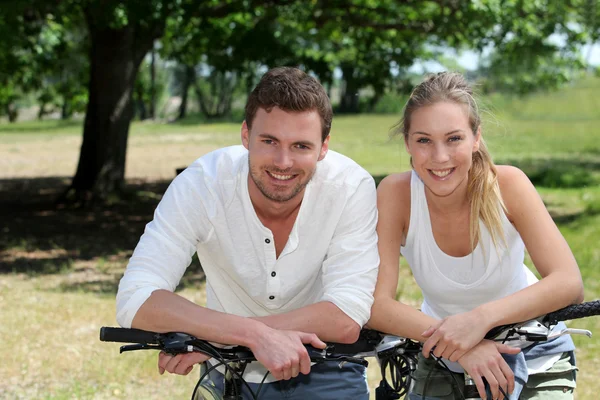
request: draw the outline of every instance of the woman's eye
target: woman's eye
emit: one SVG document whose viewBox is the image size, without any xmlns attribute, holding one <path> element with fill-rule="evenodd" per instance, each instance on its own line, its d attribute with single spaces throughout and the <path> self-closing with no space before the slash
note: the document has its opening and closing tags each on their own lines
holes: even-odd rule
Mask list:
<svg viewBox="0 0 600 400">
<path fill-rule="evenodd" d="M 417 143 L 428 143 L 429 141 L 429 139 L 425 138 L 419 138 L 418 140 L 417 138 Z"/>
<path fill-rule="evenodd" d="M 451 142 L 454 142 L 462 140 L 462 137 L 458 136 L 453 136 L 449 138 L 450 143 Z"/>
</svg>

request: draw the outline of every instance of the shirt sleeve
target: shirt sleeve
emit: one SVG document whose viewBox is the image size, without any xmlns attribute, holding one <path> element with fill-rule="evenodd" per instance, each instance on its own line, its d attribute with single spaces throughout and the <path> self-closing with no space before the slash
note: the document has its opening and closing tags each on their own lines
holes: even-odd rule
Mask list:
<svg viewBox="0 0 600 400">
<path fill-rule="evenodd" d="M 359 325 L 364 326 L 370 317 L 370 311 L 374 300 L 373 295 L 377 278 L 379 262 L 376 228 L 377 221 L 376 190 L 372 177 L 368 176 L 363 179 L 346 203 L 328 250 L 327 256 L 323 264 L 323 278 L 324 294 L 321 300 L 332 302 Z"/>
<path fill-rule="evenodd" d="M 174 291 L 190 263 L 199 243 L 208 239 L 213 232 L 207 215 L 206 202 L 210 197 L 205 189 L 201 167 L 187 169 L 174 179 L 155 210 L 153 220 L 148 224 L 135 249 L 119 285 L 116 301 L 117 305 L 117 321 L 121 326 L 129 328 L 136 313 L 153 291 L 160 289 Z"/>
</svg>

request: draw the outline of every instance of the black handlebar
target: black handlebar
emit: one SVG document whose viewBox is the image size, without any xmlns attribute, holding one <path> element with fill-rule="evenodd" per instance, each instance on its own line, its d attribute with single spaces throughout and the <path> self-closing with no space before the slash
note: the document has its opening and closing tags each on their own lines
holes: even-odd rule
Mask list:
<svg viewBox="0 0 600 400">
<path fill-rule="evenodd" d="M 572 305 L 547 314 L 544 318 L 544 322 L 547 322 L 551 324 L 555 324 L 559 321 L 563 321 L 577 319 L 592 316 L 600 315 L 600 300 L 593 301 Z"/>
<path fill-rule="evenodd" d="M 100 331 L 100 340 L 106 342 L 130 343 L 131 345 L 121 346 L 121 352 L 133 350 L 161 350 L 171 354 L 186 353 L 192 351 L 200 351 L 211 356 L 215 356 L 232 359 L 237 358 L 243 358 L 247 360 L 254 360 L 254 356 L 248 348 L 241 346 L 230 346 L 223 348 L 215 347 L 206 341 L 184 333 L 177 332 L 159 333 L 135 329 L 108 327 L 102 327 Z M 368 362 L 362 358 L 353 356 L 364 351 L 372 351 L 374 347 L 381 339 L 381 333 L 370 330 L 363 330 L 358 341 L 348 345 L 333 343 L 329 343 L 325 349 L 319 349 L 309 345 L 305 345 L 310 359 L 314 362 L 331 361 L 344 361 L 368 366 Z"/>
<path fill-rule="evenodd" d="M 555 325 L 560 321 L 564 321 L 600 315 L 600 300 L 596 300 L 592 301 L 568 306 L 553 312 L 547 314 L 539 319 L 539 320 L 548 325 Z M 485 336 L 486 339 L 494 339 L 504 332 L 518 325 L 518 323 L 510 324 L 498 326 L 490 330 Z"/>
<path fill-rule="evenodd" d="M 152 332 L 136 329 L 130 329 L 107 327 L 102 327 L 100 331 L 100 340 L 107 342 L 133 343 L 144 344 L 159 344 L 160 334 Z"/>
<path fill-rule="evenodd" d="M 137 329 L 102 327 L 100 331 L 100 340 L 107 342 L 134 343 L 145 345 L 150 345 L 143 348 L 172 350 L 171 343 L 195 345 L 208 343 L 190 335 L 172 332 L 164 334 Z M 348 357 L 359 353 L 372 351 L 381 340 L 383 334 L 373 330 L 363 329 L 358 340 L 354 343 L 350 344 L 329 343 L 325 351 L 329 354 L 341 355 Z M 563 321 L 593 316 L 600 315 L 600 300 L 596 300 L 566 307 L 550 313 L 540 319 L 544 324 L 554 325 L 559 321 Z M 485 339 L 494 339 L 501 333 L 519 324 L 508 324 L 493 328 L 486 334 Z M 239 345 L 225 350 L 218 350 L 219 352 L 232 353 L 248 352 L 249 350 Z M 323 355 L 323 351 L 307 346 L 308 352 L 318 359 L 318 354 Z M 177 352 L 176 348 L 173 352 Z"/>
</svg>

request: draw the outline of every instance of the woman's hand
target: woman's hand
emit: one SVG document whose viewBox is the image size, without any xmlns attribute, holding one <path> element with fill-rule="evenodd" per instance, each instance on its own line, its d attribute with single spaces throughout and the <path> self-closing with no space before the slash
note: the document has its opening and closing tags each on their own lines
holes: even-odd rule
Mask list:
<svg viewBox="0 0 600 400">
<path fill-rule="evenodd" d="M 463 368 L 473 379 L 475 383 L 479 394 L 483 400 L 486 400 L 486 393 L 483 378 L 487 381 L 493 399 L 499 399 L 501 394 L 499 388 L 503 389 L 508 396 L 514 389 L 514 374 L 506 362 L 501 355 L 501 353 L 510 354 L 516 354 L 520 352 L 520 348 L 515 348 L 488 340 L 483 340 L 458 360 L 459 363 Z"/>
<path fill-rule="evenodd" d="M 451 316 L 440 321 L 430 327 L 421 334 L 427 338 L 423 346 L 423 355 L 427 358 L 432 350 L 435 356 L 445 358 L 451 361 L 456 361 L 462 357 L 465 353 L 481 342 L 488 330 L 487 324 L 483 323 L 484 318 L 476 308 L 475 310 Z"/>
<path fill-rule="evenodd" d="M 212 357 L 199 352 L 194 352 L 173 356 L 161 351 L 158 358 L 158 368 L 161 375 L 165 372 L 165 370 L 172 374 L 185 375 L 189 374 L 192 370 L 195 364 L 204 362 Z"/>
</svg>

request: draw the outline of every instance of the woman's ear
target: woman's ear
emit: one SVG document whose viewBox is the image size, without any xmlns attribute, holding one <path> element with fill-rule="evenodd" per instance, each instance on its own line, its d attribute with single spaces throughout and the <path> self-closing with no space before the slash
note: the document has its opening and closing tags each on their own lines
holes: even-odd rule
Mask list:
<svg viewBox="0 0 600 400">
<path fill-rule="evenodd" d="M 408 154 L 411 155 L 410 147 L 409 145 L 407 136 L 404 136 L 404 140 L 405 148 Z"/>
<path fill-rule="evenodd" d="M 477 132 L 475 136 L 475 140 L 473 146 L 473 150 L 472 152 L 474 153 L 478 151 L 479 151 L 480 144 L 481 140 L 481 127 L 480 125 L 477 129 Z"/>
</svg>

